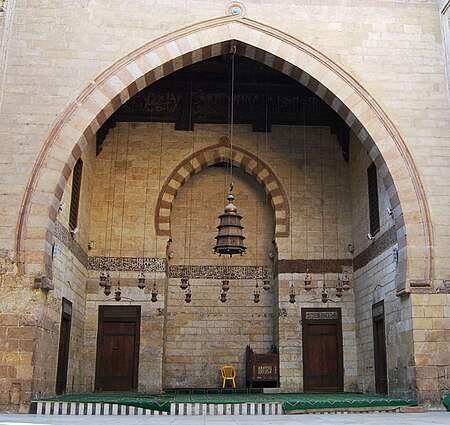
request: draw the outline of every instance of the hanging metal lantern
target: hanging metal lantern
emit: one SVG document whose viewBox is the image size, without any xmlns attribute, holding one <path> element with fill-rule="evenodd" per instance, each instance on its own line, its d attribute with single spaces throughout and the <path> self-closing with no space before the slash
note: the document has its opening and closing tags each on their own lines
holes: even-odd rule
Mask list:
<svg viewBox="0 0 450 425">
<path fill-rule="evenodd" d="M 188 287 L 185 293 L 185 301 L 186 303 L 190 303 L 192 300 L 192 295 L 190 287 Z"/>
<path fill-rule="evenodd" d="M 230 288 L 229 283 L 229 280 L 225 280 L 227 279 L 223 280 L 222 281 L 222 290 L 225 294 Z"/>
<path fill-rule="evenodd" d="M 158 292 L 156 284 L 156 280 L 153 285 L 153 288 L 151 294 L 151 302 L 156 302 L 157 300 Z"/>
<path fill-rule="evenodd" d="M 118 288 L 117 289 L 115 292 L 115 299 L 116 301 L 120 301 L 121 299 L 121 290 L 122 289 Z"/>
<path fill-rule="evenodd" d="M 323 290 L 321 296 L 321 300 L 323 303 L 327 303 L 329 299 L 328 297 L 328 293 L 326 291 L 326 286 L 324 281 L 323 286 Z"/>
<path fill-rule="evenodd" d="M 291 282 L 289 289 L 289 302 L 292 304 L 296 302 L 296 296 L 295 287 L 293 282 Z"/>
<path fill-rule="evenodd" d="M 111 286 L 108 282 L 108 284 L 105 284 L 104 289 L 104 293 L 107 297 L 108 296 L 111 294 Z"/>
<path fill-rule="evenodd" d="M 241 223 L 242 216 L 237 213 L 237 209 L 232 202 L 234 201 L 234 196 L 230 193 L 227 198 L 229 202 L 225 209 L 223 214 L 219 216 L 220 224 L 217 226 L 218 234 L 215 238 L 217 242 L 213 249 L 214 249 L 214 253 L 219 253 L 219 255 L 230 255 L 231 258 L 233 254 L 243 254 L 246 249 L 244 242 L 245 237 L 242 234 L 243 227 Z"/>
<path fill-rule="evenodd" d="M 189 285 L 189 279 L 185 277 L 181 278 L 180 288 L 183 290 L 187 289 Z"/>
<path fill-rule="evenodd" d="M 312 280 L 311 276 L 308 272 L 305 274 L 304 281 L 304 289 L 308 292 L 312 290 Z"/>
<path fill-rule="evenodd" d="M 252 300 L 256 303 L 259 303 L 260 301 L 260 293 L 258 285 L 258 283 L 256 283 L 256 287 L 254 293 L 254 300 Z"/>
<path fill-rule="evenodd" d="M 345 272 L 342 277 L 342 287 L 344 291 L 348 291 L 350 288 L 350 280 L 347 274 Z"/>
<path fill-rule="evenodd" d="M 339 275 L 336 289 L 336 296 L 337 298 L 341 298 L 343 294 L 343 284 Z"/>
<path fill-rule="evenodd" d="M 105 270 L 104 270 L 100 273 L 100 277 L 99 286 L 104 288 L 105 287 L 109 284 L 109 273 Z"/>
<path fill-rule="evenodd" d="M 145 281 L 146 281 L 145 275 L 142 271 L 138 276 L 138 288 L 140 289 L 144 289 L 146 285 Z"/>
</svg>

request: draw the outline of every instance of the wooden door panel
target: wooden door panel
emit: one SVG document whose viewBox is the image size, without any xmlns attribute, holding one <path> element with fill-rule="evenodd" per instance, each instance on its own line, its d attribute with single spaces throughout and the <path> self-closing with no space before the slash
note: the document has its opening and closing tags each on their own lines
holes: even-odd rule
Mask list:
<svg viewBox="0 0 450 425">
<path fill-rule="evenodd" d="M 63 297 L 62 304 L 62 311 L 60 329 L 57 366 L 56 385 L 56 394 L 59 395 L 66 393 L 67 382 L 68 368 L 69 357 L 70 337 L 71 324 L 72 303 Z"/>
<path fill-rule="evenodd" d="M 97 356 L 96 391 L 132 391 L 137 389 L 138 354 L 139 346 L 140 311 L 133 307 L 128 311 L 123 307 L 115 308 L 112 306 L 101 306 L 99 313 L 99 330 Z"/>
<path fill-rule="evenodd" d="M 374 345 L 374 356 L 375 378 L 375 389 L 378 394 L 388 394 L 387 366 L 386 345 L 384 315 L 384 302 L 382 301 L 372 306 L 373 327 Z"/>
<path fill-rule="evenodd" d="M 135 323 L 110 323 L 106 322 L 103 328 L 103 343 L 102 358 L 109 359 L 103 365 L 104 389 L 121 391 L 133 390 L 134 361 Z"/>
<path fill-rule="evenodd" d="M 342 335 L 339 309 L 302 309 L 303 349 L 304 383 L 304 387 L 305 391 L 343 391 L 342 343 Z"/>
</svg>

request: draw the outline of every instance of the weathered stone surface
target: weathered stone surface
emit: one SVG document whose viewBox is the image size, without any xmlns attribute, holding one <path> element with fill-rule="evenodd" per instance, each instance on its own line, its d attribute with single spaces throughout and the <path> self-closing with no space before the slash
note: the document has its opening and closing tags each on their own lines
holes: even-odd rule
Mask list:
<svg viewBox="0 0 450 425">
<path fill-rule="evenodd" d="M 319 264 L 356 257 L 350 291 L 332 305 L 342 309 L 346 391 L 374 391 L 372 305 L 384 299 L 389 390 L 392 395 L 415 395 L 425 404 L 436 405 L 449 386 L 450 297 L 448 293 L 450 244 L 450 174 L 448 80 L 444 66 L 450 55 L 449 10 L 440 17 L 434 0 L 340 2 L 297 2 L 286 9 L 284 2 L 246 2 L 246 19 L 267 24 L 320 51 L 365 90 L 380 109 L 368 109 L 354 88 L 310 56 L 291 75 L 331 103 L 353 128 L 349 165 L 342 161 L 340 148 L 328 128 L 274 126 L 269 136 L 252 132 L 249 125 L 235 125 L 235 142 L 271 166 L 288 194 L 290 216 L 273 208 L 261 185 L 246 174 L 255 164 L 235 173 L 236 205 L 243 214 L 248 255 L 232 261 L 239 266 L 273 267 L 271 257 L 303 265 L 273 277 L 273 289 L 267 294 L 261 288 L 261 302 L 257 306 L 252 300 L 255 281 L 242 278 L 232 282 L 227 307 L 219 302 L 220 280 L 201 278 L 192 281 L 193 304 L 185 305 L 178 281 L 157 270 L 158 303 L 149 302 L 151 288 L 141 292 L 134 286 L 135 274 L 122 272 L 124 294 L 130 303 L 142 305 L 139 390 L 160 391 L 163 386 L 217 385 L 219 363 L 235 362 L 242 385 L 245 345 L 250 342 L 257 351 L 266 351 L 273 342 L 280 348 L 281 386 L 288 391 L 303 389 L 301 307 L 318 306 L 323 283 L 333 297 L 338 269 L 312 270 L 314 289 L 310 294 L 300 289 L 308 259 Z M 153 2 L 90 1 L 66 2 L 51 0 L 39 5 L 28 2 L 0 1 L 0 290 L 0 410 L 25 411 L 32 397 L 54 394 L 63 297 L 73 304 L 67 392 L 93 392 L 99 304 L 112 303 L 92 281 L 99 276 L 86 270 L 87 255 L 168 259 L 172 265 L 220 266 L 228 261 L 210 254 L 229 181 L 225 169 L 207 168 L 163 198 L 160 227 L 166 236 L 155 236 L 155 213 L 159 194 L 171 172 L 196 149 L 211 146 L 230 133 L 227 125 L 195 126 L 194 132 L 178 132 L 168 123 L 121 123 L 109 132 L 101 153 L 96 157 L 94 134 L 107 117 L 137 89 L 191 60 L 201 60 L 203 43 L 224 41 L 237 23 L 203 34 L 188 33 L 123 68 L 115 77 L 102 83 L 101 78 L 114 73 L 114 63 L 150 42 L 186 26 L 224 15 L 223 2 L 200 0 L 193 5 L 177 0 L 163 7 Z M 239 35 L 247 49 L 266 64 L 292 71 L 296 58 L 287 44 L 241 25 Z M 366 170 L 373 159 L 379 167 L 380 236 L 374 243 L 368 240 L 368 211 Z M 78 232 L 72 235 L 68 230 L 71 184 L 70 170 L 80 154 L 84 162 Z M 402 274 L 424 288 L 409 296 L 397 297 L 396 277 Z M 275 219 L 289 219 L 291 234 L 274 240 Z M 54 290 L 33 289 L 34 278 L 50 279 Z M 85 88 L 96 79 L 91 99 L 81 106 Z M 288 304 L 290 282 L 296 284 L 297 304 Z M 32 195 L 29 213 L 19 214 L 27 194 Z M 433 256 L 428 277 L 424 277 L 426 255 Z M 419 209 L 416 198 L 422 184 L 425 201 Z M 379 125 L 380 110 L 391 120 L 384 127 Z M 34 174 L 39 181 L 38 188 L 27 186 Z M 158 65 L 182 50 L 186 55 Z M 430 232 L 430 246 L 423 243 L 423 232 Z M 26 221 L 25 234 L 19 235 L 22 220 Z M 60 203 L 68 206 L 57 213 Z"/>
</svg>

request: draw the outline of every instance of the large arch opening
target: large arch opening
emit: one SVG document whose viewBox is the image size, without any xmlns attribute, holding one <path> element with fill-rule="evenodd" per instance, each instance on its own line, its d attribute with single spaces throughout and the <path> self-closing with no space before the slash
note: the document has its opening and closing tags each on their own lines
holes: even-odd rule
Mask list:
<svg viewBox="0 0 450 425">
<path fill-rule="evenodd" d="M 338 280 L 338 275 L 358 267 L 353 279 L 366 282 L 365 267 L 370 261 L 383 255 L 380 266 L 390 265 L 389 293 L 406 294 L 411 285 L 430 285 L 432 269 L 432 237 L 428 210 L 419 177 L 405 143 L 389 118 L 370 94 L 349 74 L 329 59 L 305 44 L 277 31 L 246 19 L 222 18 L 190 27 L 148 44 L 120 61 L 102 74 L 66 109 L 46 141 L 33 170 L 24 200 L 17 239 L 17 258 L 27 273 L 53 277 L 52 244 L 60 226 L 57 219 L 59 206 L 76 160 L 89 148 L 92 152 L 95 136 L 109 125 L 108 120 L 136 94 L 179 69 L 213 58 L 227 55 L 234 43 L 240 56 L 266 65 L 290 78 L 324 101 L 350 129 L 348 144 L 358 144 L 360 158 L 367 154 L 377 167 L 378 179 L 384 185 L 383 195 L 392 214 L 392 220 L 378 240 L 362 243 L 356 252 L 352 250 L 356 243 L 353 239 L 343 245 L 343 235 L 349 234 L 348 221 L 340 222 L 346 199 L 332 194 L 339 179 L 340 189 L 336 193 L 343 194 L 349 180 L 342 153 L 347 153 L 330 130 L 331 124 L 314 126 L 306 133 L 301 123 L 276 123 L 278 150 L 274 147 L 270 165 L 278 157 L 290 166 L 270 171 L 276 167 L 250 168 L 253 175 L 265 185 L 275 208 L 275 246 L 266 262 L 274 270 L 273 285 L 276 295 L 272 305 L 277 319 L 260 348 L 273 342 L 279 347 L 281 361 L 296 366 L 279 377 L 284 389 L 302 389 L 304 376 L 301 359 L 295 356 L 296 339 L 300 333 L 298 310 L 286 303 L 290 291 L 308 272 L 313 273 L 316 287 Z M 165 245 L 170 227 L 162 230 L 162 217 L 170 214 L 172 201 L 176 198 L 180 176 L 192 176 L 210 160 L 186 154 L 192 147 L 188 144 L 184 154 L 166 164 L 173 174 L 167 176 L 165 189 L 162 193 L 160 206 L 156 208 L 155 228 L 160 227 L 155 233 L 154 252 L 148 264 L 160 289 L 171 279 L 180 278 L 170 274 L 164 256 L 170 257 L 171 247 Z M 127 173 L 129 153 L 139 159 L 139 152 L 129 152 L 133 137 L 139 138 L 139 130 L 150 139 L 156 134 L 159 144 L 169 132 L 175 151 L 178 147 L 173 128 L 151 119 L 149 124 L 120 125 L 104 137 L 111 138 L 109 164 L 115 161 L 116 177 Z M 150 356 L 141 359 L 140 368 L 150 364 L 152 358 L 163 358 L 165 306 L 161 305 L 157 314 L 147 308 L 142 311 L 153 319 L 145 322 L 144 332 L 154 335 L 152 342 L 142 342 Z M 132 261 L 122 262 L 124 250 L 122 237 L 113 236 L 112 220 L 99 221 L 105 226 L 105 253 L 117 252 L 115 262 L 123 288 L 135 270 Z M 347 324 L 364 315 L 355 299 L 366 300 L 368 286 L 354 287 L 342 317 Z M 355 359 L 356 329 L 348 327 L 346 367 L 354 376 L 363 359 Z M 244 131 L 251 135 L 242 139 L 242 145 L 258 146 L 256 134 L 261 127 L 268 133 L 268 119 L 253 123 Z M 93 282 L 89 282 L 88 309 L 93 317 L 96 307 L 104 300 Z M 212 163 L 220 162 L 225 156 L 218 147 L 211 148 L 227 132 L 220 129 L 209 134 L 214 141 L 206 152 L 214 152 Z M 319 187 L 313 199 L 295 186 L 304 176 L 304 182 L 315 172 L 315 179 L 308 183 L 309 189 Z M 124 230 L 136 216 L 125 219 L 125 194 L 117 193 L 122 214 L 118 226 Z M 246 168 L 252 160 L 247 148 L 237 146 L 236 153 L 244 153 L 241 159 L 232 158 L 235 164 Z M 403 378 L 407 380 L 409 364 L 401 364 L 402 353 L 392 353 L 392 369 L 405 369 Z M 154 376 L 147 375 L 139 387 L 146 390 L 148 382 L 164 383 L 160 363 Z M 401 303 L 391 296 L 393 309 L 390 321 L 397 339 L 402 339 L 394 309 Z M 135 252 L 134 258 L 145 257 L 145 225 L 142 246 L 133 247 L 131 237 L 128 253 Z M 307 224 L 320 230 L 308 240 L 302 240 L 302 233 Z M 246 264 L 242 263 L 244 278 L 253 278 L 255 264 Z M 117 165 L 117 155 L 124 146 L 119 144 L 126 139 L 126 160 Z M 187 120 L 181 116 L 179 124 L 185 131 L 183 137 L 193 131 Z M 396 247 L 396 265 L 390 263 L 387 248 Z M 356 381 L 346 377 L 344 389 L 357 390 Z M 307 304 L 317 306 L 318 297 L 314 294 L 305 295 Z M 305 210 L 309 207 L 320 214 L 305 221 Z M 130 300 L 149 304 L 147 297 L 134 295 Z M 278 211 L 274 200 L 278 195 L 286 205 Z M 277 179 L 264 182 L 265 173 L 278 175 Z M 331 174 L 323 171 L 340 158 L 339 168 L 330 166 Z M 333 219 L 337 224 L 332 231 L 326 228 Z M 90 335 L 87 339 L 90 349 L 96 344 Z M 312 164 L 318 167 L 310 173 L 304 173 Z M 114 211 L 114 197 L 108 211 Z M 363 378 L 368 383 L 372 376 L 368 375 Z M 159 173 L 158 185 L 164 180 Z M 113 246 L 114 237 L 121 239 Z M 149 223 L 146 213 L 142 221 Z M 103 146 L 107 152 L 108 139 Z M 163 300 L 171 295 L 166 291 Z"/>
<path fill-rule="evenodd" d="M 52 276 L 51 243 L 54 231 L 54 223 L 63 191 L 75 162 L 87 144 L 114 111 L 139 91 L 155 81 L 185 66 L 207 58 L 229 52 L 230 44 L 237 42 L 242 55 L 262 62 L 290 76 L 313 91 L 327 103 L 344 119 L 361 141 L 377 166 L 389 194 L 396 221 L 396 226 L 399 243 L 398 258 L 400 272 L 396 276 L 398 292 L 402 292 L 411 285 L 430 285 L 432 258 L 432 231 L 428 208 L 420 179 L 406 145 L 391 121 L 377 102 L 353 77 L 331 60 L 304 43 L 276 30 L 243 18 L 225 17 L 192 26 L 157 40 L 146 45 L 119 61 L 98 77 L 67 108 L 45 142 L 31 174 L 19 218 L 16 251 L 18 264 L 26 273 Z M 407 256 L 407 233 L 414 242 Z M 43 213 L 45 205 L 51 205 L 49 215 Z M 71 154 L 67 156 L 68 146 L 72 146 Z"/>
</svg>

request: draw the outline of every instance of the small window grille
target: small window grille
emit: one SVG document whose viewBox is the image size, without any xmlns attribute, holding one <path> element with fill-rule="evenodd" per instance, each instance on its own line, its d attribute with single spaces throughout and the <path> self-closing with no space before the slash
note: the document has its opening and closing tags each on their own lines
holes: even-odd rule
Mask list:
<svg viewBox="0 0 450 425">
<path fill-rule="evenodd" d="M 75 165 L 73 171 L 73 175 L 72 188 L 70 209 L 69 218 L 69 226 L 71 230 L 75 229 L 77 227 L 78 221 L 79 204 L 81 191 L 81 183 L 83 162 L 80 158 Z"/>
<path fill-rule="evenodd" d="M 379 210 L 378 187 L 377 184 L 377 171 L 374 162 L 367 168 L 368 184 L 369 213 L 370 227 L 370 234 L 373 236 L 380 231 Z"/>
</svg>

